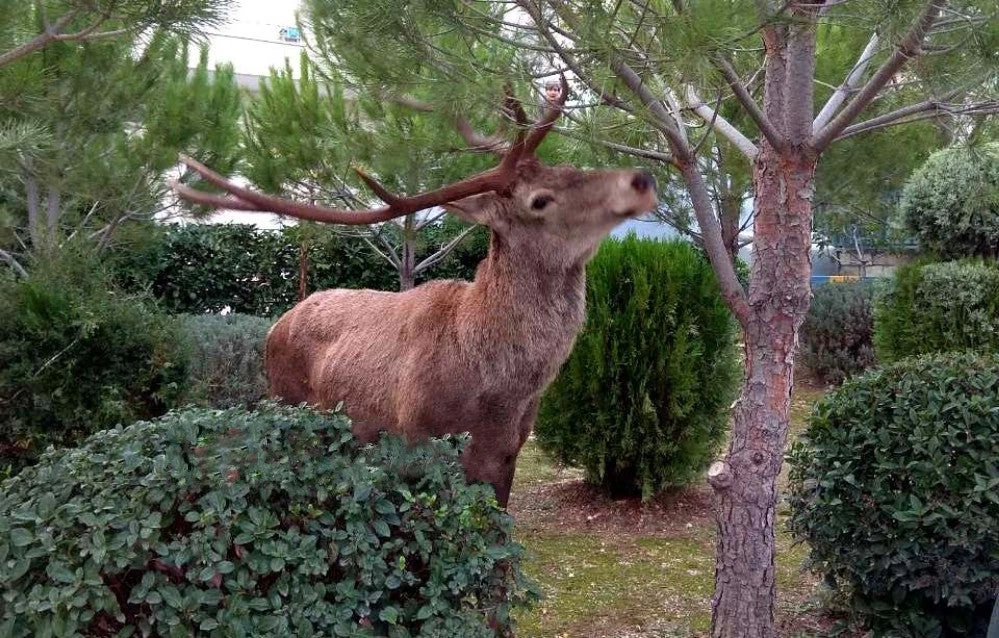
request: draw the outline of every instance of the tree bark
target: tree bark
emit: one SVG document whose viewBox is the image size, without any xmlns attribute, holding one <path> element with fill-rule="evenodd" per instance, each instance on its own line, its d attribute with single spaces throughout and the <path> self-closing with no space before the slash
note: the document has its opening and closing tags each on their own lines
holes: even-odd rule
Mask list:
<svg viewBox="0 0 999 638">
<path fill-rule="evenodd" d="M 722 236 L 725 248 L 734 264 L 737 260 L 740 246 L 739 237 L 739 232 L 741 228 L 741 215 L 743 199 L 741 194 L 727 190 L 721 195 L 718 205 Z"/>
<path fill-rule="evenodd" d="M 308 243 L 304 239 L 300 242 L 299 251 L 299 301 L 303 301 L 307 295 L 308 287 L 308 272 L 309 268 L 308 253 Z"/>
<path fill-rule="evenodd" d="M 751 317 L 745 328 L 746 382 L 734 408 L 731 444 L 724 460 L 712 466 L 708 479 L 715 490 L 718 533 L 712 635 L 719 638 L 772 638 L 775 634 L 774 612 L 775 588 L 774 530 L 777 499 L 776 481 L 781 469 L 787 436 L 797 335 L 810 303 L 810 238 L 815 159 L 808 151 L 788 150 L 780 154 L 765 141 L 754 167 L 754 256 L 749 294 Z"/>
<path fill-rule="evenodd" d="M 400 258 L 399 271 L 400 291 L 404 291 L 412 289 L 415 285 L 416 249 L 415 243 L 416 237 L 415 221 L 413 215 L 408 215 L 404 220 L 402 231 L 402 243 L 400 249 Z"/>
</svg>

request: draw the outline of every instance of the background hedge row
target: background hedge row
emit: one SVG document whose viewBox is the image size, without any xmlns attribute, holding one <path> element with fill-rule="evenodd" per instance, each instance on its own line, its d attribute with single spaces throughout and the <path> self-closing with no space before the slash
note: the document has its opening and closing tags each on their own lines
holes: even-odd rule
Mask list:
<svg viewBox="0 0 999 638">
<path fill-rule="evenodd" d="M 129 291 L 148 291 L 168 312 L 197 314 L 229 311 L 265 317 L 277 317 L 299 301 L 303 258 L 307 268 L 306 293 L 336 287 L 399 290 L 398 274 L 360 238 L 341 235 L 329 229 L 306 224 L 270 231 L 239 224 L 188 224 L 161 226 L 137 234 L 138 239 L 130 249 L 115 252 L 108 264 L 116 281 Z M 477 230 L 440 264 L 424 273 L 422 277 L 472 279 L 479 262 L 485 254 L 488 238 L 485 230 Z M 418 246 L 418 260 L 445 244 L 453 229 L 442 225 L 428 228 Z"/>
</svg>

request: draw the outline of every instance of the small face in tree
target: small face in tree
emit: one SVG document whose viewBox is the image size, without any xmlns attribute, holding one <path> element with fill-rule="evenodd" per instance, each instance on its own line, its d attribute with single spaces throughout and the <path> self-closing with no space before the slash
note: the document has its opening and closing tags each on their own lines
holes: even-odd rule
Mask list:
<svg viewBox="0 0 999 638">
<path fill-rule="evenodd" d="M 549 81 L 545 86 L 545 97 L 549 103 L 557 103 L 561 100 L 562 94 L 562 86 L 560 82 L 556 81 Z"/>
</svg>

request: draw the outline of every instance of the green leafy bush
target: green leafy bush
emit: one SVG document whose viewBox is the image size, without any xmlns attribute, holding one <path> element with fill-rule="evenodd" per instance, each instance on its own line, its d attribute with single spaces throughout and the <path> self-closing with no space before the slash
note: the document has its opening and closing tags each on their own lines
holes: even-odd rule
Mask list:
<svg viewBox="0 0 999 638">
<path fill-rule="evenodd" d="M 893 279 L 877 298 L 875 308 L 875 343 L 878 360 L 887 362 L 918 354 L 969 349 L 984 351 L 999 351 L 999 262 L 966 260 L 958 262 L 908 264 L 898 269 Z"/>
<path fill-rule="evenodd" d="M 52 635 L 239 636 L 422 636 L 431 637 L 508 635 L 511 608 L 532 601 L 537 594 L 520 572 L 521 546 L 510 542 L 511 518 L 498 508 L 488 485 L 465 485 L 459 458 L 461 439 L 436 440 L 410 448 L 398 437 L 384 437 L 368 447 L 356 442 L 345 416 L 265 403 L 252 413 L 241 408 L 221 411 L 186 408 L 156 420 L 95 434 L 81 448 L 47 453 L 38 464 L 4 483 L 0 501 L 0 635 L 15 638 Z"/>
<path fill-rule="evenodd" d="M 144 297 L 125 294 L 113 287 L 90 256 L 68 248 L 65 254 L 51 261 L 32 264 L 30 278 L 0 283 L 0 473 L 15 470 L 33 461 L 47 445 L 73 445 L 98 429 L 163 414 L 181 398 L 187 376 L 187 358 L 176 324 Z"/>
<path fill-rule="evenodd" d="M 984 256 L 999 257 L 999 144 L 990 144 L 979 148 L 949 148 L 934 153 L 921 168 L 912 175 L 905 186 L 900 203 L 900 208 L 906 224 L 917 237 L 924 248 L 942 257 L 952 259 L 970 256 Z"/>
<path fill-rule="evenodd" d="M 587 273 L 587 321 L 566 364 L 543 398 L 536 430 L 540 447 L 563 462 L 585 467 L 588 479 L 615 493 L 641 492 L 646 499 L 664 487 L 688 482 L 701 471 L 715 454 L 726 429 L 729 407 L 736 391 L 739 378 L 734 340 L 734 323 L 722 299 L 711 267 L 689 243 L 648 241 L 631 236 L 624 240 L 606 240 L 590 264 Z"/>
<path fill-rule="evenodd" d="M 840 284 L 827 284 L 816 288 L 808 315 L 801 329 L 800 342 L 800 356 L 805 367 L 821 382 L 836 384 L 871 367 L 875 363 L 873 340 L 874 323 L 873 312 L 873 286 L 868 282 L 852 282 Z"/>
<path fill-rule="evenodd" d="M 999 357 L 969 353 L 947 353 L 908 359 L 849 381 L 819 403 L 812 414 L 806 434 L 790 449 L 790 528 L 798 538 L 809 543 L 813 565 L 845 596 L 851 608 L 876 630 L 877 635 L 908 636 L 983 636 L 999 583 Z"/>
<path fill-rule="evenodd" d="M 205 407 L 224 408 L 240 406 L 251 407 L 266 396 L 267 384 L 263 363 L 266 335 L 272 324 L 269 319 L 237 314 L 223 315 L 183 315 L 179 319 L 189 344 L 190 356 L 190 375 L 186 400 Z"/>
<path fill-rule="evenodd" d="M 303 257 L 306 271 L 306 293 L 337 287 L 399 290 L 398 274 L 362 241 L 309 225 L 292 226 L 278 231 L 262 231 L 251 226 L 234 224 L 191 224 L 156 229 L 134 251 L 121 251 L 110 260 L 117 281 L 131 290 L 147 290 L 171 312 L 196 314 L 217 313 L 227 308 L 236 313 L 275 317 L 299 301 Z M 478 263 L 484 257 L 488 241 L 487 232 L 477 230 L 451 254 L 427 273 L 430 277 L 473 278 Z M 458 230 L 450 219 L 444 224 L 430 226 L 424 230 L 424 243 L 418 246 L 417 258 L 421 259 L 446 243 Z"/>
</svg>

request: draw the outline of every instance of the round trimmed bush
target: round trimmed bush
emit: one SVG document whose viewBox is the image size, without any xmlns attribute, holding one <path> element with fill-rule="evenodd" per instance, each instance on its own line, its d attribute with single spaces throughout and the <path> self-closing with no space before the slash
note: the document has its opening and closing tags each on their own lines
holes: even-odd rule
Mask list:
<svg viewBox="0 0 999 638">
<path fill-rule="evenodd" d="M 808 315 L 801 329 L 800 350 L 803 364 L 818 380 L 825 383 L 838 384 L 874 365 L 873 333 L 874 329 L 872 284 L 862 281 L 839 284 L 828 284 L 818 287 L 815 291 Z"/>
<path fill-rule="evenodd" d="M 272 320 L 234 313 L 227 315 L 183 315 L 179 319 L 190 349 L 190 376 L 186 400 L 205 407 L 226 408 L 240 406 L 251 407 L 265 397 L 267 390 L 267 381 L 263 365 L 264 349 L 267 334 L 272 324 Z"/>
<path fill-rule="evenodd" d="M 790 527 L 796 537 L 809 543 L 812 562 L 845 597 L 850 607 L 882 636 L 983 636 L 999 585 L 999 357 L 972 353 L 948 353 L 908 359 L 849 381 L 816 405 L 805 434 L 790 450 Z"/>
<path fill-rule="evenodd" d="M 666 487 L 687 483 L 700 473 L 715 455 L 727 427 L 729 407 L 737 390 L 739 375 L 734 339 L 734 322 L 721 297 L 711 266 L 689 242 L 642 240 L 630 235 L 627 239 L 605 241 L 587 268 L 587 321 L 566 364 L 543 398 L 535 433 L 541 447 L 562 462 L 583 467 L 589 480 L 616 494 L 640 493 L 646 499 Z"/>
<path fill-rule="evenodd" d="M 965 260 L 958 262 L 911 264 L 898 268 L 893 279 L 877 298 L 875 308 L 875 342 L 878 359 L 887 362 L 919 354 L 965 350 L 999 351 L 999 263 L 980 260 Z"/>
<path fill-rule="evenodd" d="M 999 257 L 999 144 L 989 144 L 978 148 L 951 148 L 937 151 L 908 180 L 903 190 L 900 207 L 907 226 L 918 238 L 924 248 L 942 257 L 951 259 L 969 256 L 986 256 Z"/>
<path fill-rule="evenodd" d="M 47 452 L 38 464 L 2 484 L 0 508 L 0 635 L 12 638 L 35 636 L 368 636 L 487 637 L 511 632 L 510 608 L 534 599 L 534 590 L 519 571 L 522 548 L 510 541 L 511 518 L 499 509 L 488 485 L 466 485 L 458 456 L 464 440 L 451 438 L 408 448 L 401 438 L 387 436 L 366 447 L 357 442 L 344 415 L 264 403 L 256 411 L 185 409 L 156 420 L 95 434 L 81 448 Z"/>
</svg>

